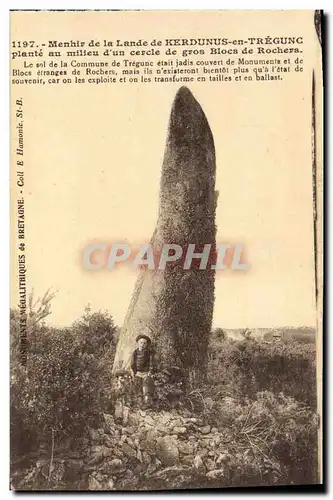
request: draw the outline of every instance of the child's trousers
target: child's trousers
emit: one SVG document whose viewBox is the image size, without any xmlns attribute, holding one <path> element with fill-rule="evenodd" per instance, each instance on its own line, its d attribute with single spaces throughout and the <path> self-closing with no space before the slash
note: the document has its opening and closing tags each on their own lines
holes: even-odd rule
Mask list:
<svg viewBox="0 0 333 500">
<path fill-rule="evenodd" d="M 137 387 L 143 395 L 145 400 L 146 400 L 152 395 L 153 389 L 153 382 L 151 378 L 148 374 L 147 372 L 137 372 L 135 375 L 135 382 Z"/>
</svg>

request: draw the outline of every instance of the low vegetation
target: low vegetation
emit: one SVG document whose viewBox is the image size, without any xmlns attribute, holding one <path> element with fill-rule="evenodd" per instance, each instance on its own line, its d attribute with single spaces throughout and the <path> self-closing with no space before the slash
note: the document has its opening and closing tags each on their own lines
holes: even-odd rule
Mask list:
<svg viewBox="0 0 333 500">
<path fill-rule="evenodd" d="M 203 442 L 198 438 L 197 450 L 188 460 L 191 473 L 183 480 L 187 465 L 179 458 L 182 469 L 173 469 L 175 480 L 166 487 L 227 486 L 269 484 L 309 484 L 317 482 L 317 441 L 318 421 L 316 406 L 315 344 L 292 339 L 284 341 L 253 339 L 247 330 L 240 340 L 233 340 L 220 328 L 212 332 L 210 341 L 207 378 L 203 384 L 185 394 L 178 372 L 158 372 L 154 375 L 157 392 L 157 400 L 150 418 L 148 413 L 140 423 L 140 430 L 148 416 L 158 428 L 159 419 L 180 420 L 185 438 L 180 436 L 179 447 L 184 446 L 181 440 L 190 437 L 188 422 L 194 418 L 201 420 L 198 436 L 205 425 L 209 431 Z M 155 477 L 163 478 L 163 462 L 156 458 L 154 449 L 149 446 L 149 463 L 136 462 L 120 455 L 118 434 L 128 435 L 126 423 L 112 425 L 111 372 L 116 343 L 117 329 L 110 314 L 106 312 L 92 312 L 88 307 L 81 318 L 68 328 L 52 328 L 43 323 L 49 312 L 49 301 L 39 302 L 36 312 L 31 301 L 28 325 L 29 337 L 28 365 L 24 369 L 20 364 L 18 348 L 18 313 L 11 310 L 11 475 L 13 489 L 102 489 L 99 481 L 84 464 L 83 456 L 91 461 L 92 432 L 104 427 L 108 415 L 109 435 L 116 437 L 111 448 L 118 456 L 107 457 L 110 463 L 127 462 L 125 474 L 132 468 L 145 479 L 145 484 L 126 482 L 123 476 L 104 471 L 102 475 L 110 489 L 138 488 L 156 489 L 156 483 L 150 473 L 153 462 Z M 224 442 L 224 453 L 207 456 L 202 448 L 217 437 Z M 190 465 L 194 460 L 200 465 L 195 476 Z M 223 470 L 218 458 L 224 455 Z M 135 435 L 137 422 L 131 425 Z M 138 457 L 142 455 L 138 442 Z"/>
</svg>

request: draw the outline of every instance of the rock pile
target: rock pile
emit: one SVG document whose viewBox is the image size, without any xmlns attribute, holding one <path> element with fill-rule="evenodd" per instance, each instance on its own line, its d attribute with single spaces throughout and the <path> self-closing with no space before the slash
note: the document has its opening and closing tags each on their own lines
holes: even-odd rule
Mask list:
<svg viewBox="0 0 333 500">
<path fill-rule="evenodd" d="M 199 418 L 193 416 L 189 413 L 180 415 L 176 410 L 155 412 L 151 410 L 130 410 L 126 418 L 126 424 L 117 422 L 112 415 L 104 414 L 104 426 L 98 429 L 91 430 L 91 443 L 90 454 L 85 460 L 85 471 L 89 474 L 87 487 L 91 490 L 128 490 L 171 489 L 177 488 L 216 486 L 216 481 L 224 482 L 227 478 L 229 456 L 226 446 L 226 435 L 220 429 L 212 428 Z"/>
</svg>

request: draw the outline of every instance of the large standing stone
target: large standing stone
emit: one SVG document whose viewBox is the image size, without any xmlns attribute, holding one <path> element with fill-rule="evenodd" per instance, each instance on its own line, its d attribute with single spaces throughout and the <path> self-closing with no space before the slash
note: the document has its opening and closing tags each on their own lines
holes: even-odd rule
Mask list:
<svg viewBox="0 0 333 500">
<path fill-rule="evenodd" d="M 135 347 L 135 337 L 142 332 L 148 333 L 153 340 L 161 364 L 173 364 L 184 369 L 186 380 L 192 383 L 202 376 L 206 366 L 208 344 L 213 312 L 215 271 L 211 269 L 211 260 L 205 270 L 199 269 L 198 262 L 188 270 L 184 270 L 184 258 L 173 263 L 167 264 L 164 270 L 155 270 L 141 269 L 118 341 L 113 370 L 129 367 L 131 355 Z M 214 252 L 216 235 L 215 218 L 216 199 L 215 186 L 215 151 L 212 133 L 203 110 L 192 94 L 186 87 L 181 87 L 177 93 L 172 107 L 162 170 L 158 218 L 156 226 L 151 242 L 156 260 L 159 261 L 163 244 L 179 244 L 185 256 L 189 244 L 196 244 L 195 251 L 199 252 L 203 250 L 205 244 L 210 244 Z"/>
</svg>

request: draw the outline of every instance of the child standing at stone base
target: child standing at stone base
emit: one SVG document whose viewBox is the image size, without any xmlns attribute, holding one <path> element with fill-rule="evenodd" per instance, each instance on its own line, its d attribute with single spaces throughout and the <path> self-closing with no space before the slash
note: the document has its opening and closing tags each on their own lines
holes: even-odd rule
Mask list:
<svg viewBox="0 0 333 500">
<path fill-rule="evenodd" d="M 146 335 L 138 335 L 136 339 L 137 347 L 132 354 L 131 363 L 131 373 L 135 383 L 139 395 L 139 399 L 143 399 L 145 405 L 150 405 L 153 391 L 153 384 L 151 376 L 151 372 L 153 369 L 153 356 L 151 339 Z"/>
</svg>

